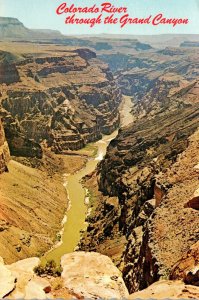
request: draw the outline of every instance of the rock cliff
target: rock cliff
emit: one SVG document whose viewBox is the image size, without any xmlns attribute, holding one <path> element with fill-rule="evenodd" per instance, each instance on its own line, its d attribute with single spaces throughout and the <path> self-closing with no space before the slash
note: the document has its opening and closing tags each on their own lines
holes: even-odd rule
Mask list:
<svg viewBox="0 0 199 300">
<path fill-rule="evenodd" d="M 20 298 L 25 299 L 83 299 L 87 298 L 92 299 L 108 299 L 112 298 L 119 299 L 136 299 L 140 298 L 145 299 L 153 298 L 158 299 L 163 299 L 167 298 L 176 299 L 183 298 L 196 299 L 199 295 L 199 287 L 183 283 L 180 279 L 176 281 L 163 280 L 153 284 L 145 290 L 129 295 L 125 285 L 121 276 L 121 272 L 115 267 L 110 258 L 101 254 L 92 252 L 76 252 L 63 256 L 61 261 L 62 271 L 60 277 L 55 277 L 43 274 L 42 278 L 34 273 L 35 268 L 40 264 L 39 258 L 33 257 L 19 261 L 10 265 L 5 265 L 3 260 L 0 256 L 0 297 L 7 299 L 16 299 Z"/>
<path fill-rule="evenodd" d="M 191 84 L 199 77 L 199 68 L 197 56 L 198 56 L 198 50 L 193 48 L 188 49 L 167 47 L 167 48 L 160 50 L 143 51 L 139 53 L 132 53 L 134 54 L 125 53 L 121 48 L 119 53 L 111 54 L 103 54 L 98 56 L 107 62 L 117 79 L 118 84 L 123 94 L 133 97 L 135 103 L 134 112 L 136 116 L 146 116 L 153 115 L 160 110 L 164 108 L 165 103 L 164 102 L 167 96 L 169 97 L 176 94 L 179 90 L 183 91 L 183 87 L 188 88 L 189 82 Z"/>
<path fill-rule="evenodd" d="M 87 144 L 100 138 L 102 134 L 108 134 L 114 131 L 119 125 L 119 117 L 118 106 L 120 102 L 121 95 L 116 85 L 113 77 L 107 66 L 96 58 L 96 54 L 90 50 L 81 48 L 69 49 L 52 46 L 51 50 L 45 47 L 39 49 L 34 53 L 29 54 L 27 49 L 25 54 L 19 51 L 12 61 L 12 65 L 16 70 L 19 77 L 16 82 L 4 76 L 4 81 L 7 85 L 2 85 L 2 90 L 0 99 L 1 113 L 5 126 L 5 130 L 11 152 L 14 156 L 21 156 L 42 157 L 40 146 L 41 142 L 46 141 L 47 145 L 56 153 L 63 153 L 67 150 L 76 150 L 81 148 Z M 10 53 L 7 57 L 13 57 Z"/>
<path fill-rule="evenodd" d="M 95 210 L 89 220 L 89 226 L 80 243 L 80 249 L 91 249 L 107 254 L 114 258 L 114 252 L 109 249 L 122 236 L 126 237 L 127 242 L 117 255 L 115 261 L 123 271 L 124 279 L 130 292 L 134 292 L 145 288 L 159 279 L 169 278 L 170 273 L 177 260 L 181 258 L 183 254 L 198 238 L 198 218 L 197 201 L 197 172 L 196 167 L 198 163 L 198 120 L 199 114 L 198 83 L 194 82 L 181 89 L 173 95 L 162 99 L 164 105 L 153 114 L 148 113 L 148 118 L 138 118 L 136 122 L 119 130 L 118 137 L 110 143 L 105 159 L 100 165 L 97 172 L 94 176 L 98 182 L 97 187 L 93 187 L 96 183 L 87 181 L 89 188 L 101 195 L 94 206 Z"/>
</svg>

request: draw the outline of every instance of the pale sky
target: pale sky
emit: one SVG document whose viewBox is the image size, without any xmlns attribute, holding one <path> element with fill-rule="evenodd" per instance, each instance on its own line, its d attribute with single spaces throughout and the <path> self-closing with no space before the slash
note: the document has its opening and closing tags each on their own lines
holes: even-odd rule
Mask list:
<svg viewBox="0 0 199 300">
<path fill-rule="evenodd" d="M 27 28 L 44 29 L 57 29 L 66 35 L 71 34 L 96 34 L 100 33 L 129 34 L 150 34 L 173 33 L 178 33 L 199 34 L 199 0 L 111 0 L 103 0 L 71 0 L 65 1 L 61 0 L 0 0 L 0 16 L 13 17 L 18 18 Z M 91 6 L 95 3 L 98 7 L 104 2 L 110 2 L 117 7 L 124 6 L 128 7 L 129 16 L 134 18 L 137 17 L 142 18 L 150 15 L 154 16 L 159 13 L 163 13 L 164 16 L 168 18 L 189 18 L 189 25 L 178 25 L 174 28 L 169 25 L 150 26 L 142 25 L 128 25 L 121 29 L 119 25 L 98 25 L 92 28 L 87 25 L 67 25 L 63 23 L 67 15 L 62 15 L 58 16 L 55 12 L 57 7 L 63 2 L 67 2 L 68 6 L 74 3 L 77 6 Z M 87 15 L 81 14 L 82 17 Z"/>
</svg>

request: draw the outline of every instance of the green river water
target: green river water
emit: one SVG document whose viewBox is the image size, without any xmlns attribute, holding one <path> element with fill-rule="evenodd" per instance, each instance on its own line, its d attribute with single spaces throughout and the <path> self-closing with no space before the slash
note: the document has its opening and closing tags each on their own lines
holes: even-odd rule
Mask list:
<svg viewBox="0 0 199 300">
<path fill-rule="evenodd" d="M 93 144 L 98 149 L 96 157 L 92 158 L 87 161 L 86 165 L 83 169 L 72 175 L 68 174 L 63 174 L 64 185 L 67 190 L 68 197 L 70 201 L 70 205 L 66 214 L 63 221 L 64 224 L 62 230 L 62 241 L 49 251 L 45 255 L 42 259 L 42 262 L 52 259 L 59 263 L 62 256 L 67 253 L 73 252 L 79 241 L 80 237 L 81 231 L 86 229 L 86 225 L 85 221 L 86 213 L 88 208 L 85 204 L 86 191 L 81 183 L 81 179 L 88 174 L 94 171 L 97 165 L 103 158 L 106 153 L 107 147 L 111 140 L 116 137 L 118 131 L 116 130 L 110 135 L 105 136 L 99 141 Z"/>
</svg>

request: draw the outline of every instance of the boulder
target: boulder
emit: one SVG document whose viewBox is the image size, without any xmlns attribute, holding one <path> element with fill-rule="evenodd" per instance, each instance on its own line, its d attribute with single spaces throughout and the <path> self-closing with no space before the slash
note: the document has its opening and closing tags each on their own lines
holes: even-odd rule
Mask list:
<svg viewBox="0 0 199 300">
<path fill-rule="evenodd" d="M 120 272 L 114 265 L 110 258 L 101 254 L 93 252 L 76 252 L 64 255 L 61 260 L 61 265 L 63 269 L 62 276 L 64 284 L 64 287 L 68 289 L 81 297 L 92 299 L 102 298 L 106 299 L 115 298 L 119 299 L 128 297 L 128 292 L 126 287 L 121 276 Z"/>
</svg>

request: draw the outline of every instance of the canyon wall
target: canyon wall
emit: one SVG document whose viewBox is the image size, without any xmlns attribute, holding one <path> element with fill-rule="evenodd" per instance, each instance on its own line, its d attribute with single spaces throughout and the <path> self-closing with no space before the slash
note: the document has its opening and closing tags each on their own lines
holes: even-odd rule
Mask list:
<svg viewBox="0 0 199 300">
<path fill-rule="evenodd" d="M 69 47 L 62 47 L 54 45 L 31 45 L 27 43 L 13 43 L 8 42 L 1 45 L 0 56 L 0 114 L 1 118 L 0 129 L 0 186 L 0 241 L 1 245 L 0 254 L 4 259 L 6 263 L 11 263 L 24 257 L 39 256 L 48 250 L 56 241 L 63 217 L 68 204 L 66 191 L 63 185 L 63 177 L 59 174 L 65 172 L 65 164 L 61 157 L 54 154 L 64 154 L 82 148 L 88 143 L 100 139 L 102 135 L 111 133 L 119 126 L 120 118 L 118 109 L 121 98 L 121 94 L 107 65 L 98 59 L 93 51 L 85 48 Z M 9 155 L 8 144 L 13 160 L 9 161 Z M 82 167 L 84 162 L 86 158 L 82 158 Z"/>
<path fill-rule="evenodd" d="M 198 164 L 198 134 L 192 135 L 198 130 L 199 107 L 198 94 L 199 96 L 198 80 L 192 81 L 187 78 L 183 83 L 183 87 L 179 88 L 172 93 L 173 84 L 165 94 L 159 92 L 162 83 L 157 84 L 157 94 L 153 92 L 155 85 L 151 85 L 146 97 L 139 101 L 136 97 L 132 100 L 135 108 L 139 106 L 137 120 L 132 124 L 119 130 L 119 134 L 110 144 L 105 158 L 94 175 L 95 180 L 88 177 L 85 184 L 95 196 L 95 204 L 91 215 L 88 219 L 89 225 L 79 245 L 79 249 L 97 251 L 111 256 L 122 271 L 126 285 L 131 293 L 145 288 L 158 280 L 168 278 L 174 265 L 198 238 L 198 214 L 196 200 L 192 200 L 197 190 L 197 171 L 194 166 Z M 114 245 L 123 239 L 127 240 L 122 248 L 118 248 L 120 253 L 115 256 Z M 142 93 L 143 84 L 141 86 L 138 93 Z M 192 208 L 190 203 L 194 203 Z"/>
<path fill-rule="evenodd" d="M 155 115 L 159 110 L 164 109 L 165 103 L 168 97 L 174 96 L 180 90 L 186 92 L 186 89 L 191 87 L 197 79 L 199 75 L 198 53 L 198 49 L 192 48 L 188 49 L 180 48 L 169 48 L 169 47 L 162 50 L 155 49 L 150 51 L 143 51 L 139 53 L 128 54 L 121 49 L 118 53 L 110 54 L 99 54 L 99 57 L 108 63 L 116 78 L 118 84 L 123 94 L 134 97 L 134 111 L 135 115 L 140 117 L 144 116 Z"/>
<path fill-rule="evenodd" d="M 107 65 L 97 59 L 95 53 L 90 50 L 81 48 L 60 49 L 60 47 L 53 46 L 50 50 L 46 47 L 42 47 L 36 50 L 34 54 L 26 53 L 21 52 L 24 48 L 19 44 L 19 53 L 14 55 L 7 52 L 6 57 L 12 61 L 12 66 L 16 68 L 17 73 L 19 77 L 15 82 L 5 75 L 0 98 L 1 107 L 0 111 L 4 122 L 5 130 L 11 153 L 16 156 L 28 156 L 41 158 L 42 154 L 40 143 L 45 142 L 56 153 L 63 153 L 68 150 L 76 150 L 81 148 L 90 142 L 96 141 L 101 138 L 102 134 L 109 134 L 115 130 L 119 124 L 119 115 L 118 108 L 121 98 L 121 94 Z M 5 57 L 5 52 L 3 52 L 1 57 Z"/>
</svg>

